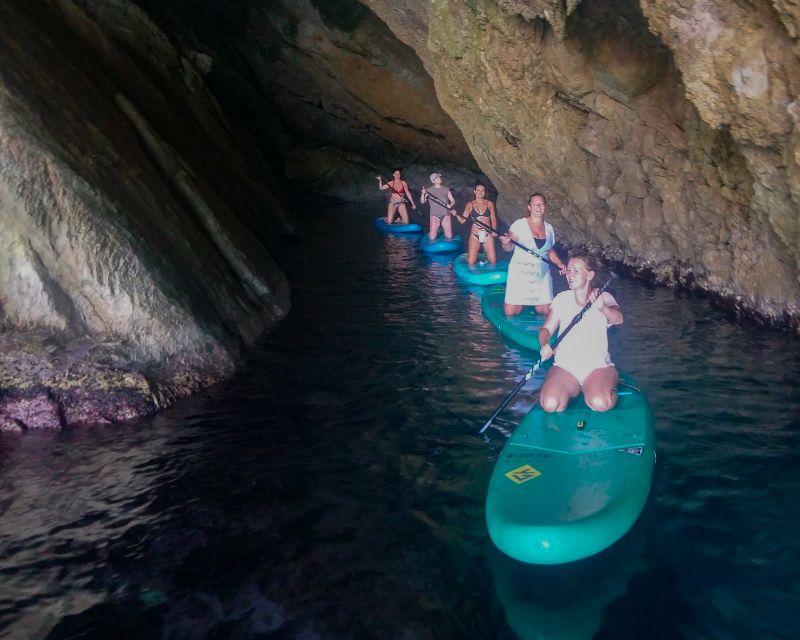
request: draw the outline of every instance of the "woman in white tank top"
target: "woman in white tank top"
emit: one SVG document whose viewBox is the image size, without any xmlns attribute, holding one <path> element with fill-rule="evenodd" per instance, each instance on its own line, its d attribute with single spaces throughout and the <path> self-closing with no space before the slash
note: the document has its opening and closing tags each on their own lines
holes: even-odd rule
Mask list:
<svg viewBox="0 0 800 640">
<path fill-rule="evenodd" d="M 596 273 L 595 261 L 589 256 L 577 255 L 571 258 L 567 267 L 568 290 L 560 293 L 552 300 L 546 321 L 539 332 L 540 354 L 542 363 L 555 354 L 554 364 L 548 372 L 540 394 L 540 404 L 546 412 L 560 412 L 566 408 L 570 400 L 583 390 L 585 403 L 594 411 L 606 411 L 614 407 L 617 401 L 616 388 L 619 376 L 609 356 L 607 330 L 609 326 L 623 323 L 623 314 L 615 298 L 608 292 L 600 292 L 592 283 Z M 592 305 L 558 345 L 554 354 L 549 344 L 551 338 L 559 328 L 563 331 L 590 300 Z"/>
</svg>

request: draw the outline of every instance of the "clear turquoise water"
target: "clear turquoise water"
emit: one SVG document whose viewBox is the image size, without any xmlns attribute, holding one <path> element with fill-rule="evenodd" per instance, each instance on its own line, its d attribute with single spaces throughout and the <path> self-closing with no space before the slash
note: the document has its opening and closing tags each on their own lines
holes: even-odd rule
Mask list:
<svg viewBox="0 0 800 640">
<path fill-rule="evenodd" d="M 659 458 L 650 501 L 635 528 L 611 549 L 587 561 L 561 567 L 530 568 L 505 559 L 488 540 L 483 517 L 484 491 L 505 435 L 533 404 L 531 393 L 521 393 L 484 438 L 475 433 L 532 362 L 531 356 L 502 341 L 481 316 L 478 294 L 455 280 L 448 257 L 430 259 L 408 238 L 379 235 L 370 225 L 377 211 L 339 210 L 311 216 L 305 244 L 287 248 L 281 259 L 293 283 L 294 307 L 288 321 L 262 343 L 232 381 L 182 402 L 152 420 L 122 427 L 33 434 L 0 440 L 0 638 L 388 638 L 402 640 L 450 638 L 800 638 L 800 543 L 798 537 L 800 414 L 800 342 L 792 337 L 737 325 L 703 299 L 622 279 L 616 288 L 627 322 L 611 339 L 615 362 L 634 376 L 649 397 L 657 420 Z"/>
</svg>

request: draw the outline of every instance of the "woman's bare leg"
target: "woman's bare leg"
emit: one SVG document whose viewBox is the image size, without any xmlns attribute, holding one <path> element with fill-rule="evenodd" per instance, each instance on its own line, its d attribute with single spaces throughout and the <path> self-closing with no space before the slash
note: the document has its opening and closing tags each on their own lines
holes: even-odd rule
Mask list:
<svg viewBox="0 0 800 640">
<path fill-rule="evenodd" d="M 387 224 L 392 224 L 394 217 L 395 208 L 392 203 L 390 203 L 387 208 L 386 220 Z"/>
<path fill-rule="evenodd" d="M 512 317 L 519 314 L 523 310 L 523 305 L 515 305 L 504 303 L 504 312 L 506 317 Z"/>
<path fill-rule="evenodd" d="M 611 366 L 597 369 L 596 369 L 589 374 L 584 382 L 583 388 L 584 398 L 587 405 L 592 409 L 599 412 L 607 411 L 613 408 L 617 402 L 616 386 L 619 379 L 619 375 L 616 367 Z"/>
<path fill-rule="evenodd" d="M 580 391 L 580 386 L 577 379 L 571 374 L 565 370 L 557 366 L 553 366 L 548 372 L 540 393 L 540 404 L 545 412 L 560 412 L 565 410 L 570 400 L 578 395 Z"/>
<path fill-rule="evenodd" d="M 409 216 L 408 211 L 405 204 L 401 204 L 398 208 L 399 213 L 403 224 L 409 224 Z"/>
<path fill-rule="evenodd" d="M 484 244 L 484 250 L 487 256 L 488 262 L 493 265 L 496 263 L 497 259 L 494 237 L 489 234 Z"/>
<path fill-rule="evenodd" d="M 435 241 L 437 237 L 440 224 L 442 223 L 441 219 L 436 216 L 430 216 L 430 223 L 429 238 L 431 241 Z"/>
<path fill-rule="evenodd" d="M 452 224 L 452 220 L 450 215 L 445 215 L 441 220 L 441 224 L 444 231 L 445 237 L 447 239 L 452 239 L 453 235 Z"/>
<path fill-rule="evenodd" d="M 467 264 L 474 265 L 477 260 L 480 248 L 480 244 L 474 233 L 470 232 L 468 247 Z"/>
</svg>

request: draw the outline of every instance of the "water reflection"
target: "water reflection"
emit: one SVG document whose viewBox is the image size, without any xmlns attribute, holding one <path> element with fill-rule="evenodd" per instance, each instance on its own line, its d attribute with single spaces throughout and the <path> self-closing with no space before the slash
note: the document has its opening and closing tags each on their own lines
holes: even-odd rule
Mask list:
<svg viewBox="0 0 800 640">
<path fill-rule="evenodd" d="M 645 568 L 644 548 L 646 539 L 644 526 L 640 523 L 618 542 L 603 553 L 585 560 L 560 566 L 542 566 L 528 565 L 515 561 L 493 548 L 488 555 L 494 581 L 494 589 L 503 606 L 507 623 L 520 640 L 589 640 L 594 638 L 601 626 L 604 612 L 611 603 L 626 593 L 630 579 Z"/>
<path fill-rule="evenodd" d="M 362 212 L 339 210 L 334 233 L 328 215 L 310 219 L 309 241 L 282 257 L 294 286 L 290 321 L 268 337 L 233 381 L 184 402 L 140 425 L 0 439 L 0 635 L 9 638 L 504 638 L 548 629 L 609 639 L 648 638 L 800 638 L 800 543 L 797 538 L 800 473 L 795 452 L 800 444 L 800 348 L 794 338 L 737 326 L 703 300 L 621 279 L 616 285 L 627 321 L 611 338 L 614 361 L 636 378 L 653 405 L 658 433 L 659 460 L 651 500 L 631 535 L 587 564 L 576 578 L 571 567 L 508 572 L 507 561 L 490 549 L 484 519 L 484 500 L 492 467 L 508 433 L 536 401 L 528 390 L 518 395 L 483 439 L 476 435 L 482 423 L 533 363 L 533 354 L 506 344 L 482 318 L 476 294 L 456 281 L 449 263 L 421 255 L 414 239 L 378 234 Z M 320 268 L 319 255 L 338 256 Z"/>
</svg>

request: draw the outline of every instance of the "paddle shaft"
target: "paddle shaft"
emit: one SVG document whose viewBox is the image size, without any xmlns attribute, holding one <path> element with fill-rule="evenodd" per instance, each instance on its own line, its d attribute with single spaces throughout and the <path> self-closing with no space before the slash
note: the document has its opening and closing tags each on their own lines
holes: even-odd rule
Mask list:
<svg viewBox="0 0 800 640">
<path fill-rule="evenodd" d="M 481 434 L 486 431 L 493 421 L 510 402 L 513 398 L 531 378 L 542 365 L 541 356 L 531 369 L 530 369 L 515 387 L 506 397 L 486 422 L 479 432 Z M 595 301 L 590 300 L 572 320 L 566 328 L 561 332 L 556 340 L 551 347 L 553 351 L 569 332 L 581 319 L 590 308 Z M 604 292 L 616 276 L 613 273 L 607 282 L 603 284 L 598 293 L 598 298 Z"/>
<path fill-rule="evenodd" d="M 554 262 L 536 252 L 532 249 L 510 238 L 509 241 L 516 246 L 554 267 L 559 268 Z M 477 219 L 477 215 L 466 215 L 467 218 L 487 231 L 496 235 L 500 235 L 498 231 L 487 224 Z M 454 210 L 443 201 L 429 192 L 428 193 L 428 198 L 449 210 Z"/>
<path fill-rule="evenodd" d="M 523 377 L 495 410 L 483 426 L 478 433 L 481 434 L 485 432 L 496 418 L 510 402 L 513 398 L 532 377 L 542 364 L 541 358 L 536 363 Z"/>
</svg>

